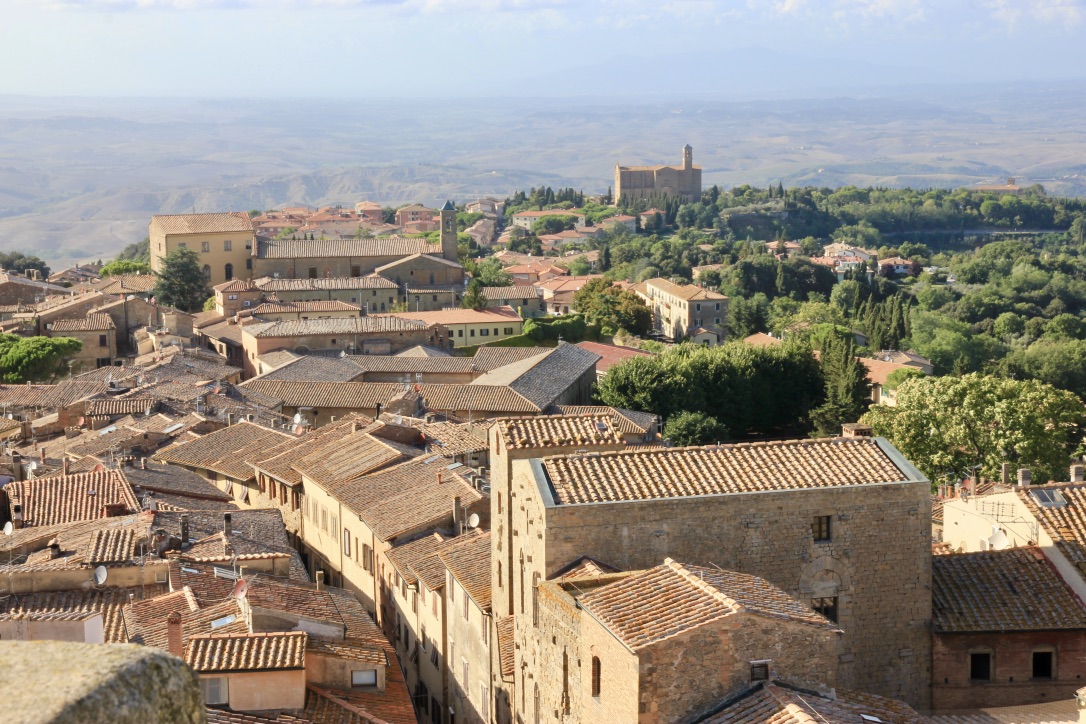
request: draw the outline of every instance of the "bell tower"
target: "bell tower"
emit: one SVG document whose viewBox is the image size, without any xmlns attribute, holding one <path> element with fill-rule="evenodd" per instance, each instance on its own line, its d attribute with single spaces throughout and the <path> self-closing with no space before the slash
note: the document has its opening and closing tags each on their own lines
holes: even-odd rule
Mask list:
<svg viewBox="0 0 1086 724">
<path fill-rule="evenodd" d="M 693 150 L 689 144 L 685 144 L 682 150 L 683 164 L 683 170 L 691 170 L 693 167 L 693 162 L 692 158 Z"/>
<path fill-rule="evenodd" d="M 448 199 L 440 209 L 440 236 L 443 258 L 448 261 L 457 262 L 458 258 L 456 209 Z"/>
</svg>

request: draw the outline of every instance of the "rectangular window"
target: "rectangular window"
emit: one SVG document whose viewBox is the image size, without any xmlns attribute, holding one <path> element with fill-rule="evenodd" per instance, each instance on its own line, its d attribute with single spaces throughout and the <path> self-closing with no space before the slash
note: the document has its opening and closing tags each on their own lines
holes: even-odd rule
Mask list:
<svg viewBox="0 0 1086 724">
<path fill-rule="evenodd" d="M 838 620 L 838 597 L 813 598 L 811 606 L 814 611 L 822 615 L 830 621 L 836 623 Z"/>
<path fill-rule="evenodd" d="M 457 331 L 457 335 L 458 337 L 462 337 L 464 336 L 463 331 L 465 330 L 461 329 L 458 329 Z"/>
<path fill-rule="evenodd" d="M 248 270 L 252 270 L 253 266 L 252 265 L 252 258 L 247 258 L 246 261 L 246 269 Z"/>
<path fill-rule="evenodd" d="M 1032 655 L 1032 679 L 1052 679 L 1054 672 L 1054 652 L 1050 651 L 1035 651 Z"/>
<path fill-rule="evenodd" d="M 480 330 L 480 336 L 489 336 L 491 330 L 484 328 Z"/>
<path fill-rule="evenodd" d="M 350 533 L 348 529 L 344 528 L 343 531 L 343 547 L 344 555 L 349 558 L 351 555 L 351 538 Z"/>
<path fill-rule="evenodd" d="M 202 242 L 201 243 L 201 252 L 209 252 L 210 250 L 210 242 L 206 241 Z"/>
<path fill-rule="evenodd" d="M 466 622 L 469 620 L 470 612 L 470 600 L 465 591 L 465 595 L 463 597 L 464 604 L 463 607 L 463 616 Z"/>
<path fill-rule="evenodd" d="M 480 683 L 480 701 L 482 717 L 483 721 L 489 721 L 489 696 L 488 687 Z"/>
<path fill-rule="evenodd" d="M 354 553 L 355 563 L 359 562 L 359 548 L 358 539 L 356 536 L 354 539 Z"/>
<path fill-rule="evenodd" d="M 412 612 L 417 614 L 418 608 L 418 593 L 413 591 L 412 596 Z"/>
<path fill-rule="evenodd" d="M 352 687 L 356 687 L 377 686 L 377 670 L 351 670 L 351 677 Z"/>
<path fill-rule="evenodd" d="M 308 277 L 311 279 L 315 279 L 318 275 L 318 271 L 316 267 L 308 267 Z"/>
<path fill-rule="evenodd" d="M 769 681 L 769 664 L 766 662 L 751 662 L 750 668 L 751 674 L 751 682 L 765 681 Z"/>
<path fill-rule="evenodd" d="M 236 294 L 229 294 L 228 297 L 229 300 L 233 301 L 238 299 L 238 295 Z"/>
<path fill-rule="evenodd" d="M 831 539 L 831 516 L 815 516 L 812 522 L 812 533 L 814 542 L 829 542 Z"/>
<path fill-rule="evenodd" d="M 992 676 L 991 653 L 972 653 L 970 656 L 970 679 L 973 681 L 991 681 Z"/>
<path fill-rule="evenodd" d="M 108 339 L 107 335 L 99 335 L 99 346 L 104 347 L 108 347 Z"/>
<path fill-rule="evenodd" d="M 467 660 L 462 658 L 462 677 L 463 688 L 468 691 L 469 688 L 469 666 Z"/>
<path fill-rule="evenodd" d="M 179 248 L 187 248 L 187 243 L 185 242 L 179 242 L 178 245 Z"/>
<path fill-rule="evenodd" d="M 696 311 L 700 312 L 701 311 L 701 307 L 700 303 L 698 303 L 694 306 L 696 307 Z"/>
<path fill-rule="evenodd" d="M 223 247 L 226 252 L 232 251 L 232 241 L 230 240 L 224 240 L 224 242 Z"/>
<path fill-rule="evenodd" d="M 361 270 L 360 266 L 351 266 L 351 277 L 361 277 Z"/>
<path fill-rule="evenodd" d="M 504 334 L 508 335 L 512 335 L 513 333 L 513 328 L 511 327 L 508 327 L 504 328 Z"/>
<path fill-rule="evenodd" d="M 205 704 L 210 705 L 223 705 L 228 704 L 228 685 L 226 677 L 201 677 L 200 682 Z"/>
<path fill-rule="evenodd" d="M 470 337 L 474 337 L 475 335 L 475 331 L 476 330 L 473 329 L 469 330 L 469 335 Z"/>
</svg>

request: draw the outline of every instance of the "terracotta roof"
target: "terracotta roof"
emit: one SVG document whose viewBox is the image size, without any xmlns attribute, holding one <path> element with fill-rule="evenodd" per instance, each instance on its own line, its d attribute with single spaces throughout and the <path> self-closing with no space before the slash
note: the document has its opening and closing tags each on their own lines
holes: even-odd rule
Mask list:
<svg viewBox="0 0 1086 724">
<path fill-rule="evenodd" d="M 463 455 L 487 451 L 489 447 L 487 436 L 488 425 L 476 425 L 460 424 L 449 422 L 439 422 L 419 425 L 419 429 L 425 437 L 432 451 L 447 457 Z"/>
<path fill-rule="evenodd" d="M 197 672 L 223 672 L 304 669 L 305 651 L 308 635 L 305 631 L 289 632 L 231 634 L 213 634 L 190 637 L 186 645 L 184 661 Z"/>
<path fill-rule="evenodd" d="M 501 676 L 503 681 L 513 682 L 515 673 L 515 643 L 514 639 L 515 627 L 514 616 L 499 617 L 496 622 L 497 640 Z"/>
<path fill-rule="evenodd" d="M 53 322 L 48 325 L 51 332 L 55 333 L 81 331 L 101 331 L 110 330 L 115 328 L 112 318 L 105 314 L 100 314 L 92 313 L 81 319 L 64 319 Z"/>
<path fill-rule="evenodd" d="M 434 533 L 404 544 L 396 546 L 386 553 L 387 558 L 400 575 L 412 586 L 419 578 L 412 567 L 412 566 L 431 554 L 437 554 L 448 539 L 440 533 Z"/>
<path fill-rule="evenodd" d="M 171 215 L 153 215 L 150 224 L 152 230 L 164 234 L 190 234 L 252 231 L 252 224 L 247 212 L 225 212 L 219 213 L 185 214 Z"/>
<path fill-rule="evenodd" d="M 159 400 L 151 397 L 110 397 L 101 399 L 89 400 L 84 403 L 84 414 L 94 416 L 108 416 L 134 414 L 144 414 L 149 409 L 153 412 L 157 411 L 159 406 Z"/>
<path fill-rule="evenodd" d="M 440 553 L 471 542 L 474 538 L 486 534 L 483 530 L 475 529 L 456 537 L 444 540 L 434 551 L 418 557 L 409 564 L 416 578 L 432 591 L 441 590 L 446 584 L 446 573 L 447 569 L 440 557 Z"/>
<path fill-rule="evenodd" d="M 398 289 L 398 285 L 394 281 L 375 276 L 363 277 L 297 278 L 293 279 L 264 277 L 254 281 L 254 285 L 266 292 L 289 292 L 308 291 L 382 289 Z"/>
<path fill-rule="evenodd" d="M 297 717 L 281 712 L 273 712 L 266 715 L 251 714 L 222 709 L 207 707 L 206 711 L 208 724 L 323 724 L 304 717 Z"/>
<path fill-rule="evenodd" d="M 488 300 L 498 300 L 510 305 L 539 299 L 539 295 L 536 287 L 531 285 L 511 285 L 507 286 L 495 286 L 483 287 L 481 290 L 482 295 Z"/>
<path fill-rule="evenodd" d="M 652 278 L 644 283 L 649 287 L 654 287 L 662 292 L 687 301 L 698 301 L 702 300 L 721 301 L 728 299 L 724 295 L 693 285 L 678 285 L 662 278 Z"/>
<path fill-rule="evenodd" d="M 353 482 L 331 484 L 326 490 L 346 507 L 361 518 L 379 538 L 387 541 L 404 532 L 451 518 L 454 499 L 459 497 L 463 506 L 469 506 L 484 497 L 453 471 L 448 470 L 448 460 L 439 456 L 404 463 L 388 470 L 372 474 Z M 442 473 L 442 482 L 437 482 L 437 474 Z"/>
<path fill-rule="evenodd" d="M 216 291 L 225 293 L 250 291 L 256 288 L 252 280 L 244 279 L 235 279 L 213 286 L 212 289 Z"/>
<path fill-rule="evenodd" d="M 462 588 L 483 611 L 489 613 L 491 609 L 491 537 L 489 531 L 468 542 L 439 553 L 439 557 Z"/>
<path fill-rule="evenodd" d="M 361 307 L 356 304 L 351 304 L 337 300 L 320 300 L 316 301 L 292 301 L 264 302 L 251 309 L 253 315 L 258 316 L 266 314 L 283 313 L 349 312 L 361 312 Z"/>
<path fill-rule="evenodd" d="M 910 480 L 909 474 L 899 469 L 874 438 L 854 439 L 831 439 L 735 444 L 694 448 L 674 448 L 552 457 L 544 460 L 543 465 L 558 504 L 568 504 L 725 494 L 734 493 L 859 485 Z"/>
<path fill-rule="evenodd" d="M 508 307 L 498 307 L 481 310 L 467 309 L 447 309 L 435 311 L 411 312 L 396 313 L 390 316 L 423 322 L 427 325 L 438 324 L 444 325 L 465 324 L 505 324 L 524 321 L 515 311 Z"/>
<path fill-rule="evenodd" d="M 318 335 L 344 335 L 412 331 L 422 330 L 430 327 L 427 323 L 394 315 L 369 315 L 361 317 L 297 320 L 286 320 L 246 325 L 242 328 L 244 332 L 258 338 L 291 337 Z"/>
<path fill-rule="evenodd" d="M 155 288 L 157 280 L 153 274 L 133 274 L 129 275 L 121 275 L 107 278 L 95 282 L 91 282 L 91 286 L 102 292 L 107 294 L 122 295 L 130 293 L 145 293 Z"/>
<path fill-rule="evenodd" d="M 168 650 L 168 632 L 167 619 L 170 614 L 176 612 L 182 616 L 182 642 L 186 641 L 193 636 L 215 633 L 222 634 L 243 634 L 248 632 L 246 620 L 235 599 L 228 595 L 223 602 L 200 608 L 190 588 L 185 587 L 169 593 L 129 604 L 124 610 L 124 620 L 131 642 Z M 213 621 L 217 624 L 214 630 L 211 625 Z"/>
<path fill-rule="evenodd" d="M 327 258 L 336 257 L 401 257 L 419 253 L 440 253 L 440 247 L 430 243 L 424 238 L 395 237 L 352 239 L 278 240 L 258 240 L 258 258 L 276 259 Z"/>
<path fill-rule="evenodd" d="M 411 455 L 421 454 L 423 450 L 410 450 L 389 441 L 380 439 L 368 433 L 359 431 L 341 438 L 328 449 L 322 447 L 293 463 L 294 469 L 319 485 L 326 486 L 334 482 L 351 480 L 403 461 Z"/>
<path fill-rule="evenodd" d="M 28 526 L 44 526 L 62 523 L 69 523 L 106 517 L 106 506 L 115 504 L 123 507 L 123 512 L 128 513 L 138 511 L 140 507 L 124 474 L 116 469 L 102 472 L 93 472 L 8 483 L 4 487 L 12 505 L 21 504 L 24 518 L 24 524 Z"/>
<path fill-rule="evenodd" d="M 246 382 L 245 387 L 282 401 L 283 405 L 289 407 L 309 406 L 319 409 L 335 408 L 364 409 L 375 408 L 377 404 L 384 404 L 404 391 L 404 385 L 400 383 L 356 382 L 331 382 L 280 380 L 266 380 L 261 377 Z"/>
<path fill-rule="evenodd" d="M 90 565 L 104 565 L 126 563 L 134 558 L 136 551 L 136 532 L 130 528 L 110 528 L 96 530 L 84 555 L 85 562 Z"/>
<path fill-rule="evenodd" d="M 254 479 L 254 472 L 248 463 L 259 458 L 264 450 L 292 438 L 287 434 L 251 423 L 243 422 L 207 434 L 196 440 L 167 447 L 155 454 L 155 459 L 172 464 L 213 471 L 241 481 Z"/>
<path fill-rule="evenodd" d="M 463 267 L 457 262 L 447 260 L 435 254 L 440 251 L 432 245 L 427 253 L 417 253 L 409 255 L 375 268 L 374 273 L 379 274 L 382 272 L 404 263 L 411 264 L 414 262 L 425 259 L 426 262 L 434 263 L 450 267 L 461 268 Z"/>
<path fill-rule="evenodd" d="M 541 410 L 550 405 L 584 374 L 594 369 L 599 356 L 576 345 L 560 342 L 558 346 L 543 354 L 493 370 L 473 380 L 472 385 L 506 385 L 512 390 L 529 400 Z"/>
<path fill-rule="evenodd" d="M 482 344 L 477 350 L 475 356 L 471 358 L 477 370 L 484 372 L 518 362 L 533 357 L 548 353 L 551 348 L 543 347 L 494 347 Z"/>
<path fill-rule="evenodd" d="M 791 621 L 836 630 L 833 624 L 765 580 L 751 575 L 718 569 L 681 564 L 667 558 L 662 566 L 632 574 L 579 596 L 579 603 L 629 647 L 636 650 L 729 616 L 748 612 L 760 616 Z"/>
<path fill-rule="evenodd" d="M 655 414 L 639 411 L 603 406 L 582 406 L 556 405 L 549 408 L 548 413 L 568 415 L 611 415 L 616 429 L 623 433 L 644 434 L 655 431 L 659 421 Z"/>
<path fill-rule="evenodd" d="M 1029 491 L 1017 491 L 1018 496 L 1027 506 L 1064 555 L 1081 570 L 1086 571 L 1086 486 L 1078 485 L 1066 485 L 1046 486 L 1058 491 L 1066 503 L 1063 507 L 1044 507 L 1037 505 L 1036 501 Z"/>
<path fill-rule="evenodd" d="M 128 639 L 122 609 L 133 600 L 137 601 L 167 592 L 167 586 L 156 584 L 129 588 L 111 587 L 100 589 L 61 591 L 11 595 L 0 597 L 0 620 L 32 614 L 39 615 L 100 613 L 103 617 L 105 643 L 127 643 Z"/>
<path fill-rule="evenodd" d="M 870 694 L 837 689 L 833 699 L 804 690 L 800 691 L 778 683 L 757 684 L 742 696 L 730 700 L 724 707 L 699 720 L 699 724 L 811 724 L 815 722 L 854 722 L 862 724 L 866 721 L 878 721 L 884 724 L 928 724 L 928 719 L 920 715 L 904 703 Z M 868 720 L 864 716 L 874 718 Z"/>
<path fill-rule="evenodd" d="M 496 423 L 508 449 L 530 449 L 556 447 L 622 445 L 625 441 L 615 426 L 611 414 L 597 414 L 569 415 L 550 415 L 502 419 Z"/>
<path fill-rule="evenodd" d="M 933 627 L 940 632 L 996 632 L 1086 629 L 1086 608 L 1039 549 L 1031 547 L 982 552 L 941 555 L 933 558 Z"/>
<path fill-rule="evenodd" d="M 868 378 L 873 384 L 880 385 L 885 385 L 888 376 L 894 372 L 901 369 L 910 369 L 914 370 L 918 369 L 914 366 L 874 359 L 858 357 L 858 361 L 866 368 Z"/>
<path fill-rule="evenodd" d="M 601 358 L 596 362 L 596 369 L 598 373 L 606 373 L 613 365 L 633 357 L 648 357 L 655 356 L 650 353 L 637 349 L 593 342 L 580 342 L 575 345 L 597 355 Z"/>
<path fill-rule="evenodd" d="M 266 450 L 263 456 L 251 462 L 250 466 L 260 470 L 278 480 L 292 484 L 302 483 L 301 474 L 292 466 L 312 453 L 322 450 L 334 450 L 339 441 L 352 433 L 354 423 L 369 423 L 368 419 L 352 413 L 345 416 L 339 420 L 306 433 L 301 437 Z"/>
<path fill-rule="evenodd" d="M 568 580 L 586 577 L 595 577 L 618 572 L 618 569 L 588 556 L 583 556 L 563 568 L 548 580 Z"/>
<path fill-rule="evenodd" d="M 541 411 L 541 407 L 509 387 L 501 385 L 472 384 L 422 384 L 419 391 L 423 398 L 426 408 L 433 411 L 450 412 L 465 411 L 501 414 L 535 412 Z"/>
</svg>

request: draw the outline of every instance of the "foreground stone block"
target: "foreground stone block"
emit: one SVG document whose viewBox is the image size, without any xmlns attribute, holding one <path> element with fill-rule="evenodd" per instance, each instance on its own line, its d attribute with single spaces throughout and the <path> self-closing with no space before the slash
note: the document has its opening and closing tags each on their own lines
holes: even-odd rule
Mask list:
<svg viewBox="0 0 1086 724">
<path fill-rule="evenodd" d="M 46 641 L 0 643 L 0 700 L 3 704 L 2 720 L 10 722 L 72 724 L 87 722 L 109 722 L 116 724 L 159 722 L 204 724 L 206 717 L 197 677 L 181 660 L 157 649 L 134 645 L 102 645 Z"/>
</svg>

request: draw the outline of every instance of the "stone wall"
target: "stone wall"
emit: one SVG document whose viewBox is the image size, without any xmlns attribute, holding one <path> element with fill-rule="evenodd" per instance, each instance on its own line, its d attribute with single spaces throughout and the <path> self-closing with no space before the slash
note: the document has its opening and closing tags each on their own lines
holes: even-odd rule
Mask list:
<svg viewBox="0 0 1086 724">
<path fill-rule="evenodd" d="M 135 645 L 106 645 L 53 642 L 0 642 L 0 656 L 4 663 L 4 675 L 0 677 L 0 699 L 3 703 L 3 720 L 28 724 L 51 722 L 110 722 L 114 724 L 143 724 L 147 722 L 174 722 L 180 724 L 201 724 L 207 720 L 197 676 L 179 659 L 157 649 Z"/>
<path fill-rule="evenodd" d="M 528 460 L 513 463 L 512 542 L 514 605 L 519 615 L 522 593 L 529 593 L 535 574 L 544 580 L 581 556 L 590 556 L 623 570 L 651 568 L 669 557 L 684 563 L 714 565 L 763 577 L 806 604 L 817 598 L 838 598 L 838 623 L 845 632 L 838 645 L 840 685 L 904 700 L 919 708 L 927 708 L 930 695 L 931 554 L 930 549 L 930 493 L 927 481 L 600 504 L 543 507 L 544 491 L 540 491 Z M 812 520 L 818 515 L 832 517 L 833 540 L 822 544 L 812 541 Z"/>
</svg>

